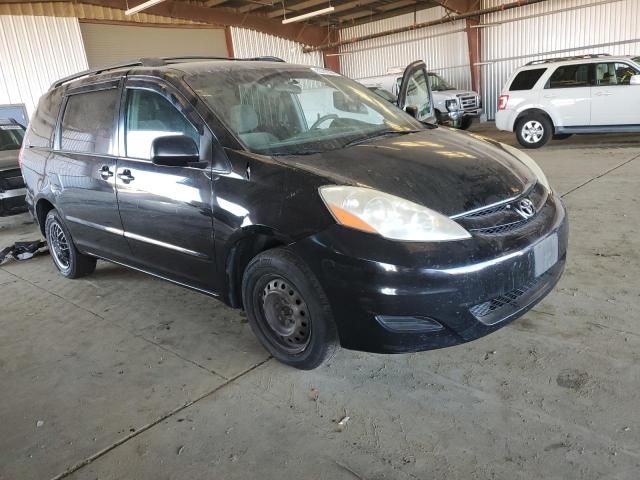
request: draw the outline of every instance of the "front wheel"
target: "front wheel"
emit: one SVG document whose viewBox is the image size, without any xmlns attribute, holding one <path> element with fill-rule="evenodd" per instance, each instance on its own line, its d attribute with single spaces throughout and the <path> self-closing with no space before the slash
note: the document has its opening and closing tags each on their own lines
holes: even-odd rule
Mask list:
<svg viewBox="0 0 640 480">
<path fill-rule="evenodd" d="M 526 116 L 519 121 L 516 128 L 516 137 L 521 146 L 530 149 L 540 148 L 546 144 L 551 138 L 553 134 L 553 126 L 549 118 L 541 114 L 534 113 Z"/>
<path fill-rule="evenodd" d="M 47 215 L 45 223 L 45 233 L 51 256 L 55 265 L 62 275 L 68 278 L 75 279 L 92 273 L 96 267 L 96 258 L 85 255 L 79 252 L 76 248 L 69 232 L 56 210 L 51 210 Z"/>
<path fill-rule="evenodd" d="M 472 117 L 464 116 L 461 120 L 460 127 L 458 127 L 462 130 L 466 130 L 470 128 L 473 122 L 473 121 Z"/>
<path fill-rule="evenodd" d="M 242 284 L 243 302 L 251 328 L 266 349 L 278 360 L 296 368 L 307 370 L 316 368 L 332 355 L 337 346 L 337 333 L 328 300 L 316 277 L 306 264 L 296 254 L 285 248 L 276 248 L 259 254 L 250 262 L 245 271 Z"/>
</svg>

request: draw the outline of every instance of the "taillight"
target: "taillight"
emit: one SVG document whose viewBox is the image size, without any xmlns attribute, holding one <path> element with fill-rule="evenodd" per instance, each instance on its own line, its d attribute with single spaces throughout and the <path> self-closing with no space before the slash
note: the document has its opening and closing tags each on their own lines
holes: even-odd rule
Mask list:
<svg viewBox="0 0 640 480">
<path fill-rule="evenodd" d="M 505 110 L 507 106 L 509 98 L 509 96 L 507 95 L 502 95 L 499 97 L 498 106 L 498 110 Z"/>
<path fill-rule="evenodd" d="M 18 164 L 21 169 L 21 167 L 23 162 L 24 150 L 24 146 L 22 146 L 19 152 L 18 160 Z"/>
</svg>

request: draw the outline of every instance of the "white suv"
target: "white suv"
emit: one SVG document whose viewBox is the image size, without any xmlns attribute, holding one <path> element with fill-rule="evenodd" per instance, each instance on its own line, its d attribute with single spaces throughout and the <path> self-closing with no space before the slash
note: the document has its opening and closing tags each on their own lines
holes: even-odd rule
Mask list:
<svg viewBox="0 0 640 480">
<path fill-rule="evenodd" d="M 551 138 L 564 139 L 575 133 L 599 133 L 640 132 L 640 57 L 628 56 L 588 55 L 584 56 L 534 61 L 520 68 L 510 77 L 499 98 L 496 125 L 499 130 L 514 131 L 519 142 L 524 148 L 538 148 L 546 144 Z"/>
</svg>

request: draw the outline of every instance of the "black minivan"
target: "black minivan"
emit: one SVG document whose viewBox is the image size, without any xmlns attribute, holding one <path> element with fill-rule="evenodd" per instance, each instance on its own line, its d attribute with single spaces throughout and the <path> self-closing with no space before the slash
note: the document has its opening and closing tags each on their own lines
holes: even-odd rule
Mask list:
<svg viewBox="0 0 640 480">
<path fill-rule="evenodd" d="M 397 108 L 355 82 L 324 68 L 286 64 L 273 58 L 240 60 L 189 58 L 146 59 L 85 72 L 57 81 L 41 99 L 26 135 L 21 164 L 27 188 L 27 202 L 49 244 L 54 264 L 65 277 L 76 278 L 94 271 L 97 258 L 115 262 L 208 294 L 247 312 L 252 329 L 274 358 L 301 369 L 318 367 L 338 344 L 351 349 L 388 353 L 411 352 L 457 345 L 492 332 L 527 312 L 555 286 L 565 266 L 568 229 L 564 206 L 533 159 L 516 149 L 479 136 L 436 126 L 424 62 L 416 62 L 405 71 Z"/>
</svg>

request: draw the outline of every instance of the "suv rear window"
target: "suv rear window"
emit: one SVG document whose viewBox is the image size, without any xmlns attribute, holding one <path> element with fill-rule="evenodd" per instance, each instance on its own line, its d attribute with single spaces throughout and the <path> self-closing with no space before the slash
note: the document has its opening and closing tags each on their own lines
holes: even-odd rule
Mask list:
<svg viewBox="0 0 640 480">
<path fill-rule="evenodd" d="M 531 90 L 546 71 L 546 68 L 536 69 L 524 70 L 518 73 L 511 84 L 509 90 L 512 91 L 527 90 Z"/>
<path fill-rule="evenodd" d="M 592 83 L 590 74 L 591 66 L 593 64 L 573 64 L 569 65 L 559 66 L 552 75 L 549 80 L 547 88 L 566 88 L 589 87 Z"/>
<path fill-rule="evenodd" d="M 60 146 L 62 150 L 75 152 L 105 154 L 110 153 L 114 135 L 115 112 L 118 101 L 118 89 L 109 89 L 71 95 L 68 99 L 64 113 L 61 127 Z"/>
</svg>

